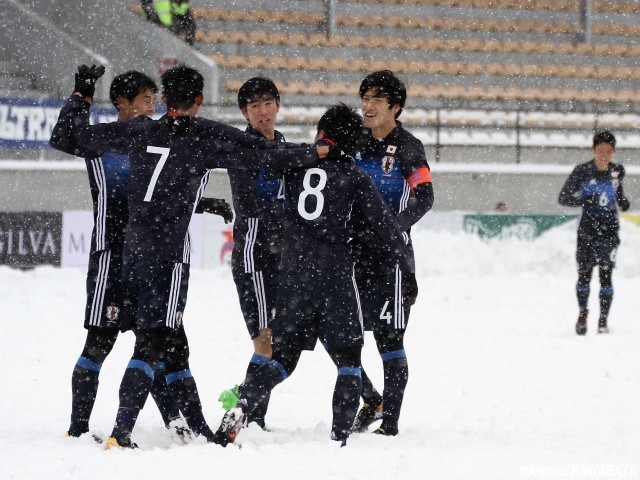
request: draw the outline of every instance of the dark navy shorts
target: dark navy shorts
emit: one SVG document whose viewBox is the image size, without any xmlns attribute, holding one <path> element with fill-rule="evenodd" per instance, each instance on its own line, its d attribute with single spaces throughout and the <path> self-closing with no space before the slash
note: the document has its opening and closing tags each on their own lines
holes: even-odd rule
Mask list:
<svg viewBox="0 0 640 480">
<path fill-rule="evenodd" d="M 384 332 L 394 330 L 404 331 L 407 326 L 410 308 L 404 306 L 402 299 L 402 273 L 398 265 L 392 258 L 386 257 L 366 258 L 356 257 L 355 276 L 360 294 L 365 331 Z"/>
<path fill-rule="evenodd" d="M 278 305 L 275 319 L 272 326 L 273 332 L 273 345 L 280 350 L 313 350 L 318 339 L 324 344 L 327 350 L 363 346 L 363 331 L 361 311 L 359 305 L 358 292 L 353 275 L 345 272 L 337 272 L 333 270 L 315 270 L 293 271 L 281 271 L 278 295 Z"/>
<path fill-rule="evenodd" d="M 106 328 L 119 329 L 122 321 L 127 322 L 123 309 L 124 301 L 124 295 L 121 276 L 122 264 L 122 255 L 109 249 L 90 253 L 86 284 L 87 298 L 84 324 L 84 328 Z"/>
<path fill-rule="evenodd" d="M 597 265 L 605 269 L 611 269 L 615 268 L 617 249 L 620 243 L 618 234 L 599 235 L 590 231 L 579 231 L 578 234 L 576 258 L 577 262 L 581 265 L 589 267 L 594 267 Z"/>
<path fill-rule="evenodd" d="M 120 326 L 123 331 L 128 329 L 139 330 L 162 328 L 176 329 L 183 324 L 183 315 L 186 304 L 189 278 L 189 264 L 179 263 L 134 261 L 123 266 L 123 285 L 125 292 L 125 317 L 131 321 Z"/>
<path fill-rule="evenodd" d="M 252 339 L 256 338 L 263 329 L 270 328 L 275 313 L 278 283 L 278 273 L 276 269 L 247 273 L 234 268 L 232 273 L 238 294 L 241 310 L 249 333 Z"/>
</svg>

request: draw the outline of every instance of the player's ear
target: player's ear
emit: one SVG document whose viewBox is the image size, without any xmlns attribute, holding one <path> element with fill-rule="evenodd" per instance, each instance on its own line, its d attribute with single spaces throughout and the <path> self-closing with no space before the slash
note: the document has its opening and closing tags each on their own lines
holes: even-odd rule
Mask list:
<svg viewBox="0 0 640 480">
<path fill-rule="evenodd" d="M 324 137 L 325 135 L 325 134 L 324 130 L 320 129 L 321 130 L 318 130 L 316 135 L 314 141 L 315 142 Z"/>
<path fill-rule="evenodd" d="M 204 100 L 204 97 L 202 93 L 198 95 L 196 99 L 196 104 L 199 108 L 201 106 Z"/>
<path fill-rule="evenodd" d="M 248 111 L 247 108 L 242 108 L 240 110 L 242 114 L 247 121 L 249 121 Z"/>
</svg>

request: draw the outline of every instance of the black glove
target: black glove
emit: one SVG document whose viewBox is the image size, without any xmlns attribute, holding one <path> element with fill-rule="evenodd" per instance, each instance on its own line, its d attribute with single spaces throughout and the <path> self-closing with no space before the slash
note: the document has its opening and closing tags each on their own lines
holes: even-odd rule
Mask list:
<svg viewBox="0 0 640 480">
<path fill-rule="evenodd" d="M 617 201 L 620 208 L 623 212 L 625 212 L 630 208 L 630 204 L 629 200 L 625 197 L 623 197 Z"/>
<path fill-rule="evenodd" d="M 402 293 L 403 305 L 406 307 L 412 306 L 416 301 L 418 294 L 418 286 L 416 278 L 414 273 L 410 273 L 402 272 Z"/>
<path fill-rule="evenodd" d="M 195 213 L 209 213 L 221 216 L 224 219 L 225 223 L 230 223 L 233 219 L 233 212 L 230 204 L 223 199 L 209 198 L 201 198 L 201 199 L 195 210 Z"/>
<path fill-rule="evenodd" d="M 590 194 L 582 197 L 582 201 L 584 206 L 598 206 L 600 201 L 600 194 L 597 194 L 593 193 L 595 194 Z"/>
<path fill-rule="evenodd" d="M 90 67 L 81 64 L 78 68 L 78 73 L 75 74 L 75 83 L 74 92 L 79 92 L 84 96 L 93 98 L 95 91 L 95 84 L 99 78 L 105 73 L 105 67 L 93 65 Z"/>
</svg>

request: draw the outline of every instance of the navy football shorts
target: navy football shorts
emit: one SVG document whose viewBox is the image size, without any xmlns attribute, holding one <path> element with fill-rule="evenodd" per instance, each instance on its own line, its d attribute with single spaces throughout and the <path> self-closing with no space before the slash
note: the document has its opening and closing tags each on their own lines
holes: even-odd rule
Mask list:
<svg viewBox="0 0 640 480">
<path fill-rule="evenodd" d="M 183 313 L 186 305 L 189 276 L 189 265 L 181 263 L 135 261 L 123 266 L 123 285 L 125 292 L 125 304 L 126 318 L 132 320 L 128 323 L 120 325 L 123 331 L 128 329 L 141 330 L 159 328 L 168 328 L 175 329 L 183 324 Z"/>
<path fill-rule="evenodd" d="M 366 331 L 382 332 L 394 330 L 405 331 L 408 321 L 410 308 L 404 306 L 402 299 L 402 271 L 392 258 L 382 258 L 378 257 L 356 261 L 355 270 L 356 281 L 359 289 L 364 321 L 364 327 Z"/>
<path fill-rule="evenodd" d="M 84 328 L 109 328 L 118 329 L 126 314 L 123 310 L 124 298 L 121 275 L 122 259 L 120 252 L 115 253 L 111 250 L 103 250 L 90 253 L 86 284 L 87 298 L 84 324 Z"/>
<path fill-rule="evenodd" d="M 338 272 L 331 270 L 315 270 L 293 271 L 281 271 L 278 293 L 278 305 L 272 327 L 274 347 L 283 350 L 313 350 L 319 338 L 327 350 L 333 350 L 363 345 L 363 330 L 361 312 L 359 307 L 358 292 L 353 275 L 346 272 Z"/>
<path fill-rule="evenodd" d="M 613 269 L 615 266 L 617 250 L 620 243 L 618 234 L 599 235 L 595 233 L 587 231 L 578 233 L 576 259 L 579 264 L 590 267 L 594 267 L 597 265 L 605 269 Z"/>
<path fill-rule="evenodd" d="M 268 270 L 246 273 L 237 269 L 232 269 L 241 309 L 249 333 L 252 339 L 256 338 L 262 330 L 270 327 L 275 313 L 278 283 L 278 272 L 273 270 Z"/>
</svg>

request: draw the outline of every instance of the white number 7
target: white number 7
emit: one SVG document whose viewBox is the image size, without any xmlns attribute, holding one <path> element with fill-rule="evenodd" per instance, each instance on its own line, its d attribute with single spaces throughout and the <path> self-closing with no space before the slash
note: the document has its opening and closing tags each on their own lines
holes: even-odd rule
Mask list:
<svg viewBox="0 0 640 480">
<path fill-rule="evenodd" d="M 147 153 L 152 153 L 161 155 L 160 159 L 155 168 L 146 192 L 144 199 L 145 202 L 150 202 L 153 194 L 154 189 L 158 179 L 160 173 L 164 166 L 169 155 L 170 149 L 168 148 L 151 146 L 147 146 Z"/>
</svg>

